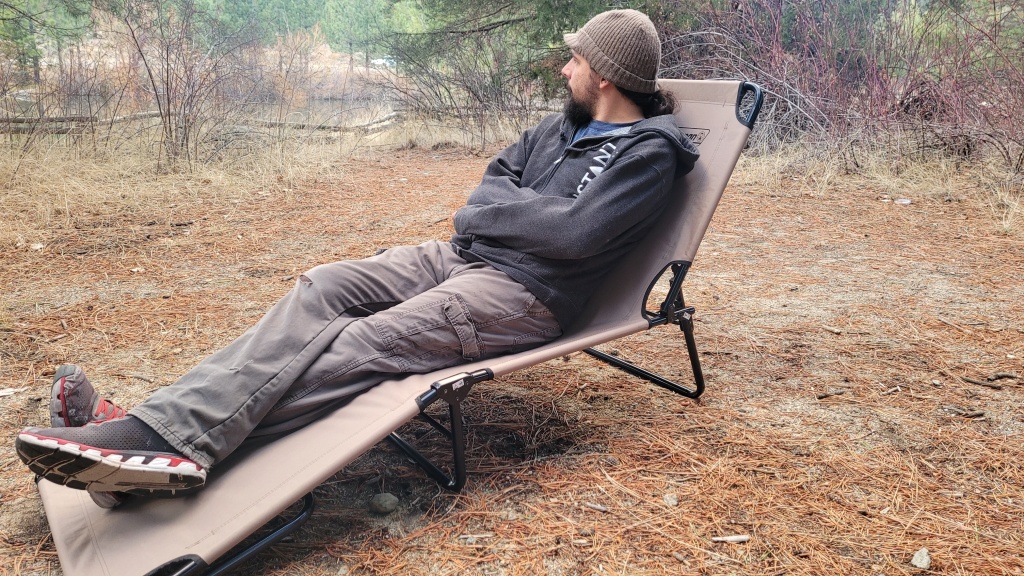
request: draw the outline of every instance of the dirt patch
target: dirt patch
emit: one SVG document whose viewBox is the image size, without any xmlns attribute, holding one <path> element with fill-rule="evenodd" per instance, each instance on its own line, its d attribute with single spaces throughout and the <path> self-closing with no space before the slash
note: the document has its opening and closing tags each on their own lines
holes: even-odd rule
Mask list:
<svg viewBox="0 0 1024 576">
<path fill-rule="evenodd" d="M 685 400 L 577 354 L 478 386 L 468 405 L 470 482 L 463 494 L 447 494 L 387 445 L 376 448 L 318 489 L 319 511 L 298 536 L 249 562 L 247 574 L 916 574 L 909 560 L 928 547 L 934 574 L 1024 574 L 1024 474 L 1020 444 L 1024 425 L 1024 250 L 1019 233 L 1006 233 L 979 193 L 914 197 L 905 205 L 852 179 L 837 178 L 827 191 L 793 182 L 771 190 L 739 178 L 727 192 L 685 285 L 687 302 L 697 307 L 697 336 L 709 388 L 699 402 Z M 20 427 L 45 422 L 50 376 L 58 363 L 83 363 L 100 389 L 131 406 L 246 329 L 308 268 L 325 261 L 366 256 L 383 247 L 449 236 L 449 216 L 477 182 L 487 160 L 455 151 L 408 150 L 348 159 L 344 178 L 242 197 L 189 195 L 146 212 L 81 215 L 49 230 L 32 246 L 4 247 L 0 319 L 0 388 L 14 389 L 0 403 L 0 544 L 1 564 L 12 574 L 60 573 L 31 477 L 17 459 L 10 440 Z M 684 382 L 690 377 L 683 338 L 669 327 L 614 342 L 617 353 Z M 367 501 L 382 490 L 400 497 L 399 510 L 383 518 L 367 511 Z M 717 542 L 714 537 L 748 535 L 745 543 Z"/>
</svg>

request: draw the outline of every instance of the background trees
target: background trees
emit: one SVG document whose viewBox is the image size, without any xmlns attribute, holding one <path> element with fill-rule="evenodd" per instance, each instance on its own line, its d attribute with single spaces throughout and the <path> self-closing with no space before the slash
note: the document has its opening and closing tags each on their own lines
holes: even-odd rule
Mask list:
<svg viewBox="0 0 1024 576">
<path fill-rule="evenodd" d="M 253 125 L 244 116 L 281 125 L 312 102 L 336 101 L 338 112 L 322 122 L 338 122 L 352 106 L 363 106 L 371 91 L 385 105 L 419 117 L 453 120 L 486 144 L 488 125 L 525 122 L 534 111 L 558 107 L 562 84 L 558 72 L 566 55 L 560 34 L 580 27 L 591 15 L 609 7 L 635 7 L 651 15 L 664 39 L 664 77 L 744 78 L 759 82 L 771 94 L 756 141 L 764 148 L 811 138 L 841 152 L 853 168 L 857 165 L 856 145 L 900 140 L 901 153 L 941 153 L 964 159 L 991 150 L 1017 174 L 1024 169 L 1021 81 L 1024 77 L 1024 0 L 642 0 L 638 1 L 556 0 L 269 0 L 262 2 L 221 0 L 7 0 L 0 2 L 0 94 L 8 128 L 28 118 L 81 115 L 107 121 L 128 114 L 149 114 L 160 120 L 159 156 L 169 164 L 203 162 L 218 157 L 225 126 Z M 64 129 L 49 123 L 50 133 Z"/>
</svg>

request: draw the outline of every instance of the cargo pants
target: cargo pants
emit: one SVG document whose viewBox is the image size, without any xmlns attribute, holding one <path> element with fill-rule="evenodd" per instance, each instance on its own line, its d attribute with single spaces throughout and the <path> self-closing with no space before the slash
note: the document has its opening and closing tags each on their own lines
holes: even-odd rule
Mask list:
<svg viewBox="0 0 1024 576">
<path fill-rule="evenodd" d="M 524 287 L 488 264 L 464 260 L 449 243 L 431 241 L 418 246 L 393 248 L 371 258 L 320 265 L 299 276 L 296 285 L 256 325 L 226 347 L 208 357 L 173 384 L 160 390 L 128 413 L 147 423 L 183 454 L 207 468 L 221 461 L 248 437 L 265 431 L 282 432 L 304 425 L 351 396 L 395 375 L 429 372 L 462 363 L 526 349 L 554 339 L 562 330 L 548 308 Z"/>
</svg>

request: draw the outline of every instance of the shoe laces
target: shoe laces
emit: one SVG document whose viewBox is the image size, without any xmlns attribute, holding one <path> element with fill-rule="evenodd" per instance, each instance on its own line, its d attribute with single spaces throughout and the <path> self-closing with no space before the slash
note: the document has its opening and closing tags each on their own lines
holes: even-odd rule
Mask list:
<svg viewBox="0 0 1024 576">
<path fill-rule="evenodd" d="M 124 417 L 127 411 L 106 399 L 101 399 L 98 404 L 93 417 L 92 422 L 101 422 Z"/>
</svg>

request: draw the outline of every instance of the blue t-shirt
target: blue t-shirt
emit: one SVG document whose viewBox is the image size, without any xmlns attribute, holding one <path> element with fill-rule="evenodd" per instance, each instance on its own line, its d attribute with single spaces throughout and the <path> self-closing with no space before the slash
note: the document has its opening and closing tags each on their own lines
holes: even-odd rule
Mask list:
<svg viewBox="0 0 1024 576">
<path fill-rule="evenodd" d="M 574 134 L 572 140 L 573 143 L 583 138 L 590 136 L 598 136 L 613 133 L 624 133 L 628 131 L 630 127 L 637 122 L 621 123 L 609 123 L 592 119 L 589 123 L 579 128 Z"/>
</svg>

